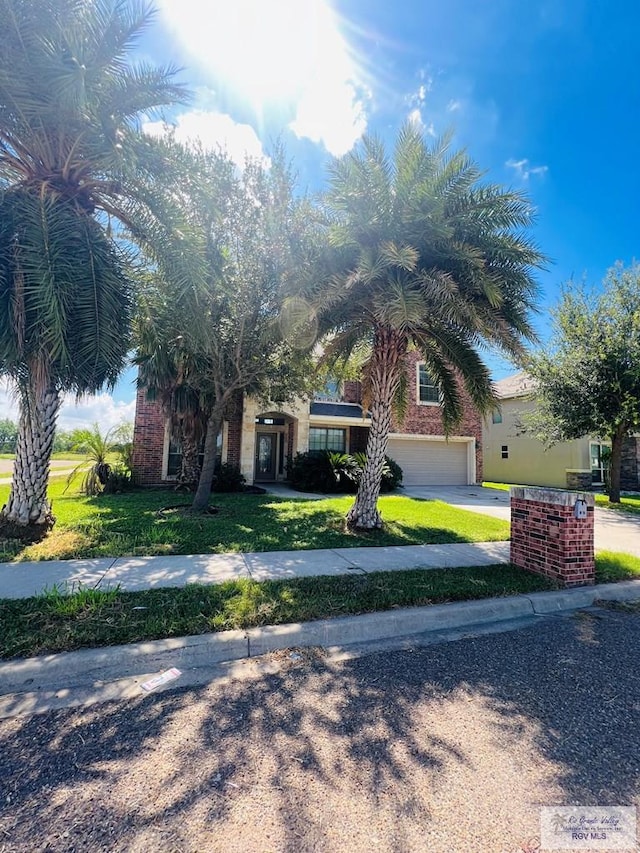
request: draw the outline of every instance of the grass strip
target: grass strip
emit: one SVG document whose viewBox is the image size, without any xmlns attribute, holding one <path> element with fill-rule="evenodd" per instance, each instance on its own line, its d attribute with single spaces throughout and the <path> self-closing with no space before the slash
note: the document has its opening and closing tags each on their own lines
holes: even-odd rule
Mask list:
<svg viewBox="0 0 640 853">
<path fill-rule="evenodd" d="M 0 658 L 11 658 L 172 637 L 267 625 L 272 625 L 388 610 L 397 607 L 420 606 L 553 589 L 554 585 L 545 578 L 524 572 L 509 565 L 497 565 L 486 567 L 385 572 L 337 577 L 320 577 L 261 582 L 243 579 L 216 585 L 199 585 L 132 592 L 84 589 L 67 594 L 57 588 L 28 599 L 0 600 L 0 623 L 3 629 L 0 641 Z"/>
<path fill-rule="evenodd" d="M 596 555 L 596 578 L 598 583 L 616 582 L 635 579 L 640 579 L 640 557 L 617 552 L 605 551 L 599 551 Z"/>
</svg>

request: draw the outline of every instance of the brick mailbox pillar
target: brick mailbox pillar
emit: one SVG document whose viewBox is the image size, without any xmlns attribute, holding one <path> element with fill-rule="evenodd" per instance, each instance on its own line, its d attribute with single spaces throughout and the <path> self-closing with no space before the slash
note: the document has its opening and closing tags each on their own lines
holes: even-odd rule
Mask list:
<svg viewBox="0 0 640 853">
<path fill-rule="evenodd" d="M 566 587 L 591 584 L 595 583 L 594 537 L 594 494 L 530 487 L 511 487 L 511 562 L 520 568 L 543 575 L 560 582 Z"/>
</svg>

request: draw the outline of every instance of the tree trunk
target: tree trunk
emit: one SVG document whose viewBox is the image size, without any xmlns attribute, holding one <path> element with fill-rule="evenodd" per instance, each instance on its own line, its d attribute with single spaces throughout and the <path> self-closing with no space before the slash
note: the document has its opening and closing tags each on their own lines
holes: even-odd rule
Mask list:
<svg viewBox="0 0 640 853">
<path fill-rule="evenodd" d="M 370 407 L 371 421 L 367 442 L 365 466 L 360 481 L 356 498 L 347 515 L 347 526 L 352 529 L 374 530 L 382 528 L 383 522 L 377 506 L 389 432 L 391 427 L 393 404 L 401 378 L 407 346 L 406 337 L 391 328 L 386 327 L 376 329 L 370 378 L 371 392 L 371 403 Z"/>
<path fill-rule="evenodd" d="M 196 493 L 192 505 L 192 510 L 196 512 L 203 512 L 208 506 L 215 470 L 217 447 L 217 438 L 222 426 L 222 409 L 216 407 L 207 420 L 204 450 L 204 456 Z"/>
<path fill-rule="evenodd" d="M 54 441 L 56 421 L 61 401 L 58 391 L 50 386 L 40 393 L 29 387 L 22 391 L 20 398 L 20 413 L 16 451 L 11 488 L 9 498 L 0 515 L 0 528 L 4 535 L 30 541 L 37 539 L 53 526 L 55 521 L 47 495 L 50 460 Z"/>
<path fill-rule="evenodd" d="M 620 503 L 621 499 L 620 494 L 622 450 L 625 436 L 627 432 L 624 425 L 619 425 L 611 436 L 612 444 L 610 470 L 609 501 L 615 503 Z"/>
<path fill-rule="evenodd" d="M 199 482 L 200 475 L 199 444 L 190 437 L 187 436 L 183 433 L 181 437 L 182 456 L 181 469 L 178 478 L 179 486 L 189 490 L 194 490 Z"/>
</svg>

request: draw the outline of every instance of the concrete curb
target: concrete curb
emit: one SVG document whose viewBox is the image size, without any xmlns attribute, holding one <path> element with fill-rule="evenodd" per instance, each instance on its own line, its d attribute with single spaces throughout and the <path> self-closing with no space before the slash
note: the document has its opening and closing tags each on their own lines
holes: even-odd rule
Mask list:
<svg viewBox="0 0 640 853">
<path fill-rule="evenodd" d="M 478 627 L 492 624 L 497 625 L 528 617 L 551 615 L 592 606 L 596 600 L 640 600 L 640 580 L 555 591 L 396 610 L 315 621 L 168 639 L 48 655 L 0 663 L 0 696 L 13 695 L 43 691 L 65 692 L 87 686 L 106 688 L 111 681 L 146 675 L 176 666 L 184 670 L 193 670 L 258 656 L 278 649 L 309 646 L 342 646 L 409 637 L 417 634 Z"/>
</svg>

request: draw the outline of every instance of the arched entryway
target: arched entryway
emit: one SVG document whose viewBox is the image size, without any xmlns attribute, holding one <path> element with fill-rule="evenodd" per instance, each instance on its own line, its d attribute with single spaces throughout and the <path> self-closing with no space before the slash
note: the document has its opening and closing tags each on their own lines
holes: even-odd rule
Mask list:
<svg viewBox="0 0 640 853">
<path fill-rule="evenodd" d="M 277 411 L 260 412 L 256 417 L 255 425 L 254 482 L 273 482 L 286 479 L 287 473 L 287 463 L 293 454 L 296 419 L 290 415 Z"/>
</svg>

